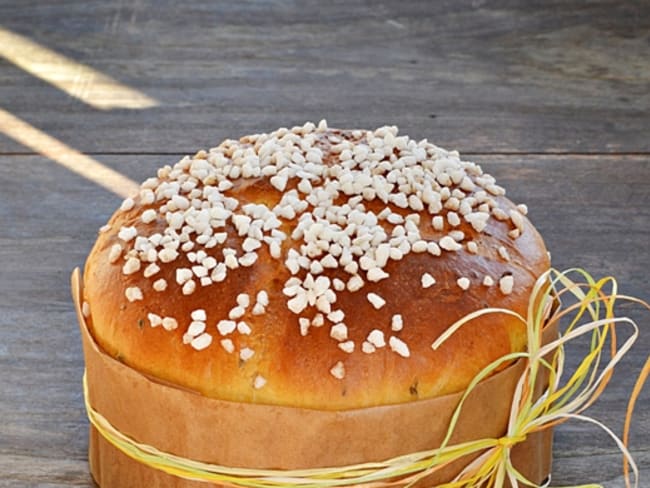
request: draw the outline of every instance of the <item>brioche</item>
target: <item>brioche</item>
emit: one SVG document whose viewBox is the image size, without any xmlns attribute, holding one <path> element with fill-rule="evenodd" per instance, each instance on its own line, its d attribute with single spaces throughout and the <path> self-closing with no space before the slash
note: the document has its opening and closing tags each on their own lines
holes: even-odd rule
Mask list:
<svg viewBox="0 0 650 488">
<path fill-rule="evenodd" d="M 487 307 L 504 307 L 525 316 L 534 282 L 551 266 L 544 242 L 526 216 L 526 207 L 509 201 L 503 188 L 477 165 L 424 140 L 419 142 L 399 134 L 396 127 L 382 127 L 373 131 L 332 129 L 324 122 L 223 141 L 219 146 L 185 158 L 142 183 L 139 194 L 125 200 L 101 231 L 85 265 L 84 310 L 91 335 L 105 352 L 154 379 L 218 399 L 329 410 L 339 410 L 400 403 L 462 391 L 478 372 L 497 358 L 526 347 L 526 328 L 518 319 L 506 314 L 486 314 L 463 326 L 435 351 L 431 344 L 460 317 Z"/>
</svg>

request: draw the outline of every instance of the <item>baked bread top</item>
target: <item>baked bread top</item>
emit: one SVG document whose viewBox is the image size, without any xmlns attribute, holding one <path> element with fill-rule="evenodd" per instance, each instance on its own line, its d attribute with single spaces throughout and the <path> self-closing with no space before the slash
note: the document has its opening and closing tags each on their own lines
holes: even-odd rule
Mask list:
<svg viewBox="0 0 650 488">
<path fill-rule="evenodd" d="M 102 229 L 85 265 L 84 310 L 92 336 L 107 353 L 155 379 L 223 400 L 334 410 L 389 404 L 429 398 L 463 390 L 480 370 L 504 354 L 525 349 L 526 330 L 523 324 L 506 314 L 488 314 L 462 327 L 435 351 L 431 344 L 452 324 L 467 314 L 486 307 L 504 307 L 525 315 L 534 281 L 551 266 L 542 238 L 526 216 L 526 206 L 512 203 L 494 179 L 474 163 L 461 161 L 457 153 L 399 135 L 396 127 L 382 127 L 373 131 L 332 129 L 325 122 L 222 141 L 221 145 L 160 169 L 157 175 L 142 183 L 139 194 L 126 199 Z"/>
</svg>

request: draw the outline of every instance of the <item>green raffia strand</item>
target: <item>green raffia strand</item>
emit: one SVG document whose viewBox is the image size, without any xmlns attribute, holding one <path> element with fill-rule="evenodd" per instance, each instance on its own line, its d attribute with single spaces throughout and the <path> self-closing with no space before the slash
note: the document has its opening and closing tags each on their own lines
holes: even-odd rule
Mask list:
<svg viewBox="0 0 650 488">
<path fill-rule="evenodd" d="M 625 444 L 606 425 L 580 414 L 596 400 L 606 385 L 614 368 L 631 347 L 638 335 L 638 326 L 631 319 L 614 317 L 614 304 L 617 299 L 629 300 L 649 306 L 640 300 L 617 294 L 617 282 L 611 276 L 597 281 L 583 269 L 572 269 L 562 272 L 552 269 L 538 278 L 531 295 L 526 319 L 513 311 L 501 308 L 489 308 L 470 313 L 452 325 L 432 346 L 435 350 L 459 329 L 470 324 L 473 319 L 488 314 L 507 314 L 526 324 L 528 336 L 527 351 L 508 354 L 489 364 L 472 381 L 463 394 L 455 410 L 445 437 L 439 448 L 396 457 L 385 461 L 339 467 L 295 470 L 265 470 L 228 467 L 204 463 L 180 457 L 137 442 L 121 433 L 89 404 L 88 387 L 85 374 L 83 383 L 85 404 L 89 420 L 106 440 L 129 457 L 152 468 L 186 479 L 217 483 L 228 487 L 265 488 L 293 487 L 310 488 L 347 487 L 361 485 L 378 488 L 398 485 L 408 487 L 445 466 L 467 455 L 474 455 L 475 459 L 454 480 L 441 484 L 438 488 L 473 488 L 477 486 L 499 487 L 508 479 L 514 488 L 521 483 L 535 486 L 513 467 L 510 456 L 512 446 L 525 440 L 527 436 L 571 419 L 581 420 L 597 425 L 610 435 L 632 468 L 635 484 L 629 485 L 629 475 L 625 476 L 627 486 L 638 487 L 638 470 Z M 449 446 L 450 441 L 465 401 L 476 386 L 503 365 L 520 359 L 525 361 L 525 368 L 514 393 L 507 433 L 500 439 L 481 439 Z M 570 314 L 574 315 L 565 331 L 545 346 L 542 342 L 542 330 L 546 323 L 549 304 L 566 294 L 573 295 L 578 302 L 557 312 L 550 320 L 558 321 Z M 565 362 L 564 344 L 587 334 L 591 334 L 590 349 L 570 377 L 562 384 Z M 549 372 L 549 387 L 538 400 L 533 395 L 540 370 Z M 633 333 L 619 346 L 616 342 L 615 328 L 622 325 L 630 326 Z M 610 357 L 604 360 L 603 353 L 608 337 L 611 345 Z M 567 488 L 603 488 L 594 483 Z M 569 277 L 576 273 L 584 282 L 576 283 Z M 585 317 L 590 320 L 582 324 Z"/>
</svg>

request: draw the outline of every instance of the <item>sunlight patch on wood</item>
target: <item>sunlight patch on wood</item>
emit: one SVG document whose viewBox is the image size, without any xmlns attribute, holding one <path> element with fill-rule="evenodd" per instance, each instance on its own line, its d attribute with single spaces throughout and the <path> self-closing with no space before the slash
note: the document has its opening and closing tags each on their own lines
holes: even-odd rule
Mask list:
<svg viewBox="0 0 650 488">
<path fill-rule="evenodd" d="M 139 185 L 133 180 L 68 146 L 57 139 L 45 133 L 10 113 L 0 108 L 0 133 L 5 135 L 23 145 L 30 148 L 53 161 L 110 191 L 122 197 L 126 197 L 138 193 Z"/>
<path fill-rule="evenodd" d="M 16 66 L 65 92 L 69 95 L 95 108 L 102 110 L 119 109 L 145 109 L 159 105 L 158 101 L 88 66 L 84 65 L 41 45 L 26 37 L 0 27 L 0 55 Z"/>
</svg>

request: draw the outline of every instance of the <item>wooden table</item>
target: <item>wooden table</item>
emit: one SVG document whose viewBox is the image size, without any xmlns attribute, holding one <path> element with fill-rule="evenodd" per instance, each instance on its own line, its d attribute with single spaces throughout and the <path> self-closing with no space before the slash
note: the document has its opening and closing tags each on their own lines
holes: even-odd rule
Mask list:
<svg viewBox="0 0 650 488">
<path fill-rule="evenodd" d="M 218 144 L 222 139 L 327 118 L 331 126 L 371 128 L 396 123 L 404 133 L 461 151 L 465 158 L 479 162 L 502 182 L 513 199 L 530 205 L 530 217 L 544 235 L 556 268 L 582 266 L 597 276 L 616 275 L 622 293 L 650 299 L 650 4 L 646 2 L 561 2 L 533 7 L 524 2 L 386 1 L 381 2 L 259 1 L 236 2 L 100 1 L 26 2 L 0 1 L 0 27 L 85 66 L 147 96 L 139 108 L 106 107 L 92 99 L 98 80 L 74 65 L 58 72 L 56 59 L 49 65 L 24 65 L 34 51 L 17 52 L 0 45 L 0 69 L 0 487 L 93 486 L 86 465 L 87 429 L 81 394 L 82 353 L 68 286 L 70 270 L 82 265 L 99 229 L 122 198 L 58 163 L 47 150 L 61 143 L 75 155 L 75 150 L 138 182 L 187 153 Z M 620 456 L 611 439 L 591 425 L 572 422 L 558 428 L 555 443 L 554 486 L 600 481 L 608 487 L 623 487 Z M 650 347 L 650 314 L 637 305 L 621 304 L 619 312 L 635 319 L 643 330 L 638 343 L 619 368 L 612 383 L 590 413 L 621 432 L 625 403 Z M 640 396 L 630 446 L 642 472 L 640 487 L 650 485 L 650 390 Z"/>
</svg>

